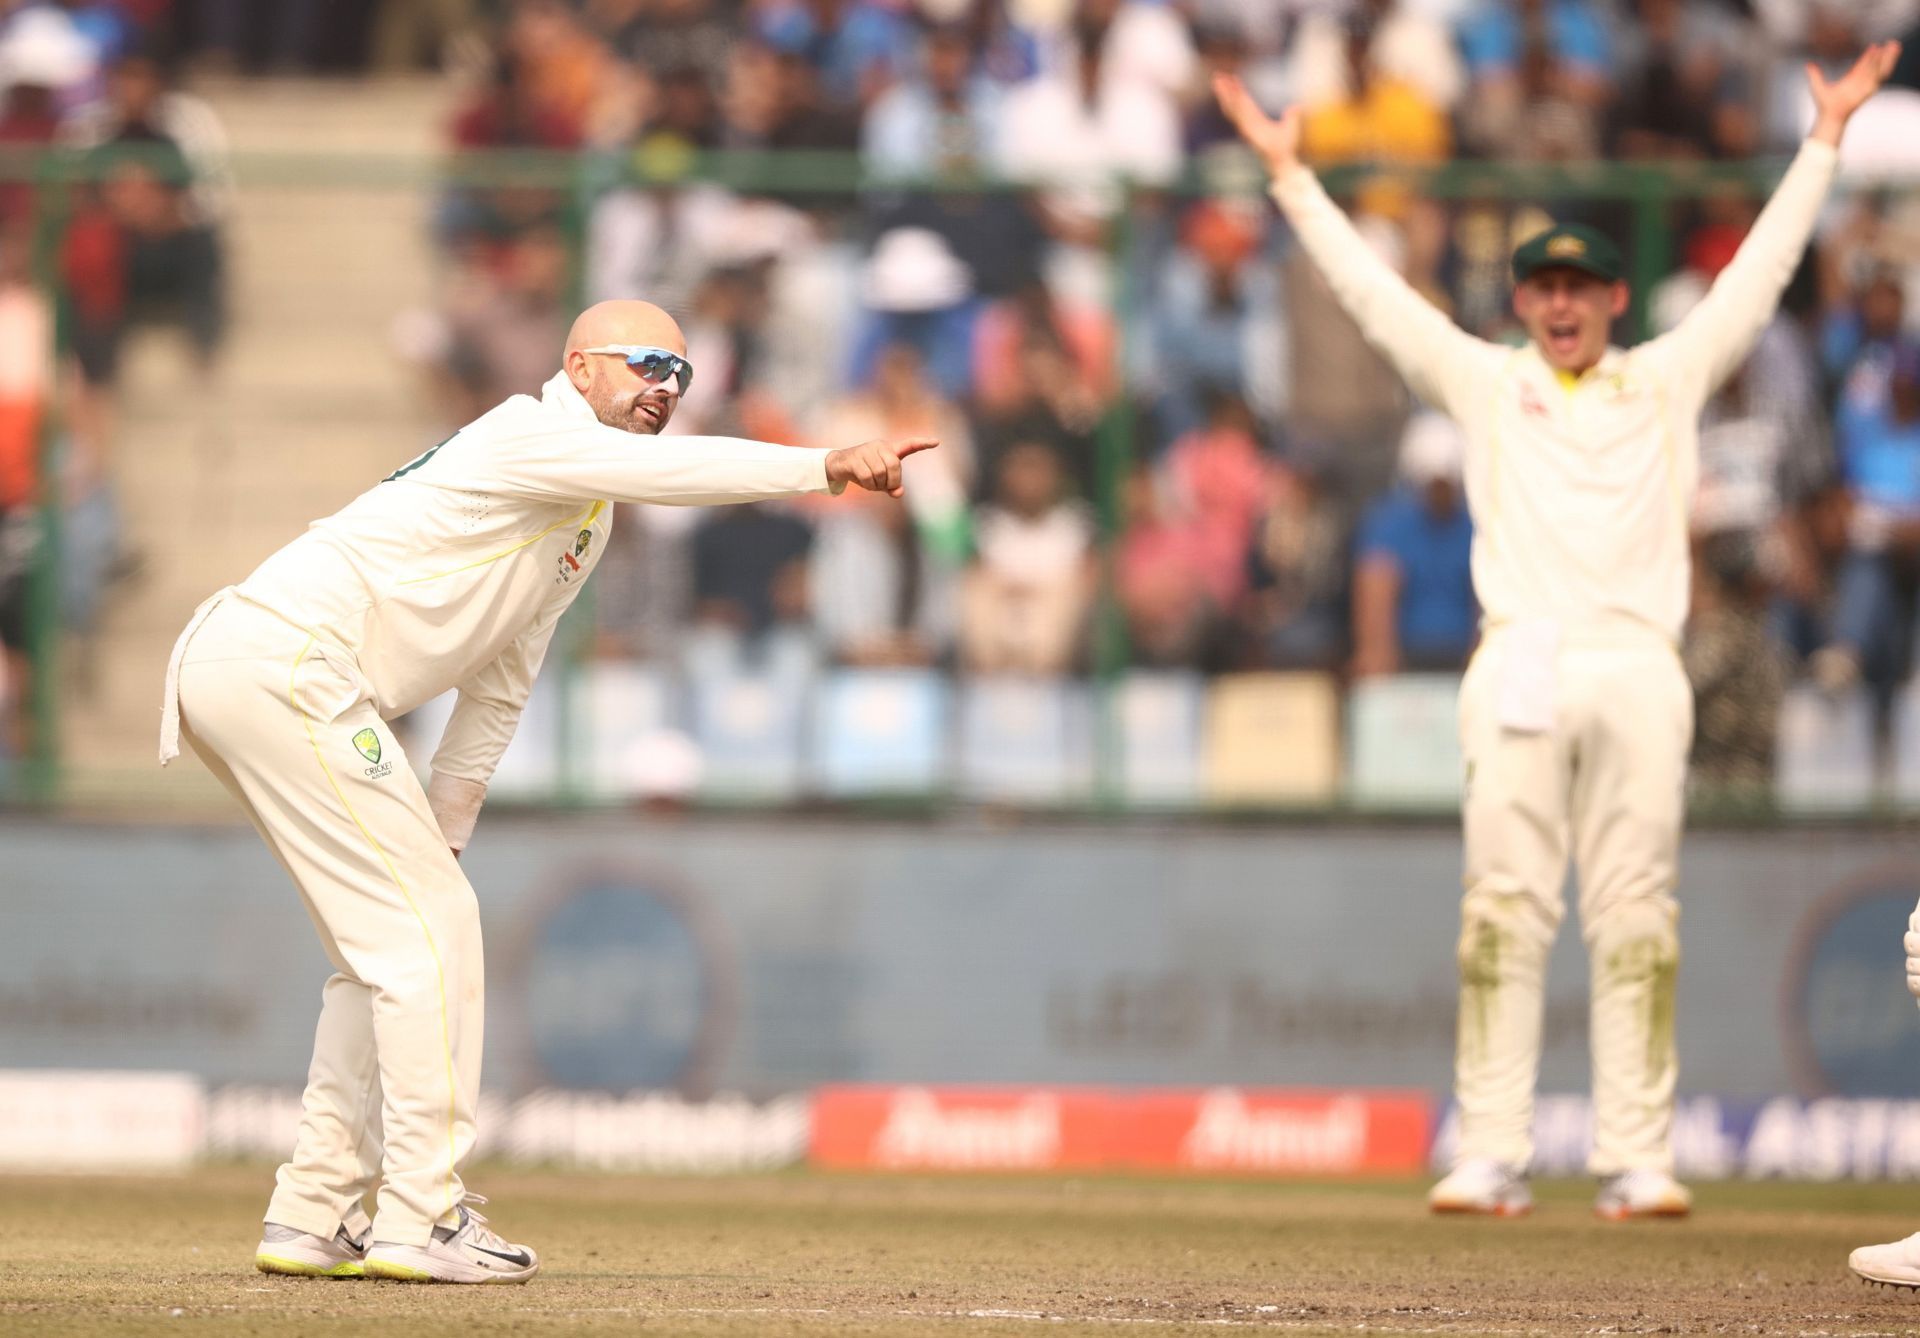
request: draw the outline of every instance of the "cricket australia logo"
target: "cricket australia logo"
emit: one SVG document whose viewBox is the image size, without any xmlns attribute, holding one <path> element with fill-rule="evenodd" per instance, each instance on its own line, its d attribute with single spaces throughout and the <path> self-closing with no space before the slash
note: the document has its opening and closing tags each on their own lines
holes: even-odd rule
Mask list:
<svg viewBox="0 0 1920 1338">
<path fill-rule="evenodd" d="M 570 551 L 566 550 L 561 551 L 556 583 L 569 583 L 575 574 L 583 570 L 584 560 L 592 542 L 593 534 L 592 529 L 588 528 L 579 531 Z"/>
<path fill-rule="evenodd" d="M 353 746 L 371 765 L 364 770 L 369 779 L 380 779 L 390 774 L 394 765 L 390 762 L 382 762 L 382 743 L 376 731 L 371 728 L 363 728 L 352 737 Z"/>
</svg>

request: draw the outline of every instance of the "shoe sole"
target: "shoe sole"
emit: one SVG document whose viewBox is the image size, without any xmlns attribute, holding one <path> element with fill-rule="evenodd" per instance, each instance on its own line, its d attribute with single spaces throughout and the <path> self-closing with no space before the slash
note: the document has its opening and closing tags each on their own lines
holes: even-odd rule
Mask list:
<svg viewBox="0 0 1920 1338">
<path fill-rule="evenodd" d="M 1877 1288 L 1886 1288 L 1911 1292 L 1920 1292 L 1920 1280 L 1891 1278 L 1877 1276 L 1863 1272 L 1856 1268 L 1852 1270 L 1864 1283 Z"/>
<path fill-rule="evenodd" d="M 368 1259 L 363 1267 L 365 1277 L 381 1280 L 419 1284 L 464 1285 L 521 1285 L 531 1280 L 538 1268 L 518 1276 L 491 1275 L 468 1278 L 442 1277 L 426 1269 L 418 1268 L 388 1260 Z"/>
<path fill-rule="evenodd" d="M 254 1261 L 256 1269 L 264 1273 L 283 1276 L 322 1278 L 335 1280 L 356 1279 L 365 1276 L 363 1263 L 350 1261 L 327 1267 L 308 1261 L 257 1252 Z"/>
<path fill-rule="evenodd" d="M 1443 1216 L 1480 1216 L 1500 1218 L 1521 1218 L 1529 1215 L 1532 1210 L 1532 1203 L 1515 1205 L 1505 1204 L 1491 1206 L 1450 1203 L 1429 1203 L 1431 1214 Z"/>
<path fill-rule="evenodd" d="M 1659 1207 L 1647 1209 L 1609 1208 L 1595 1207 L 1594 1214 L 1597 1219 L 1610 1222 L 1623 1222 L 1631 1220 L 1678 1220 L 1691 1216 L 1691 1206 L 1679 1207 Z"/>
</svg>

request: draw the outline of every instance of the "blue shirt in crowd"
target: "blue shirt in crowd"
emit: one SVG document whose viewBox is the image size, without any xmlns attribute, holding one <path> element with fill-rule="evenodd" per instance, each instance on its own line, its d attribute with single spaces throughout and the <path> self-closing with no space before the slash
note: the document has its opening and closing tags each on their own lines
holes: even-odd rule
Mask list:
<svg viewBox="0 0 1920 1338">
<path fill-rule="evenodd" d="M 1606 75 L 1613 67 L 1611 45 L 1604 21 L 1588 0 L 1548 0 L 1546 7 L 1547 37 L 1555 57 L 1590 74 Z M 1459 29 L 1460 44 L 1470 69 L 1477 77 L 1496 70 L 1518 72 L 1521 62 L 1525 33 L 1522 20 L 1512 5 L 1490 6 L 1464 21 Z"/>
<path fill-rule="evenodd" d="M 1472 587 L 1470 562 L 1473 528 L 1464 504 L 1457 504 L 1446 517 L 1437 517 L 1425 504 L 1421 492 L 1411 485 L 1401 485 L 1374 503 L 1362 519 L 1356 544 L 1357 561 L 1386 556 L 1397 562 L 1402 579 L 1396 622 L 1402 658 L 1410 660 L 1463 660 L 1474 642 L 1479 614 Z"/>
<path fill-rule="evenodd" d="M 1840 467 L 1846 481 L 1863 500 L 1897 511 L 1920 514 L 1920 421 L 1900 423 L 1885 406 L 1875 413 L 1854 415 L 1840 447 Z"/>
</svg>

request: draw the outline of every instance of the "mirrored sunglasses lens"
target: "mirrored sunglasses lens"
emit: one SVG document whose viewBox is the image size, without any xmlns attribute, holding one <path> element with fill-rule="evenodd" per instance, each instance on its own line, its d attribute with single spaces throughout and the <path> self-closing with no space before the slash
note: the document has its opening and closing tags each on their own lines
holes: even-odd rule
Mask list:
<svg viewBox="0 0 1920 1338">
<path fill-rule="evenodd" d="M 680 391 L 684 393 L 690 383 L 692 371 L 691 364 L 680 358 L 662 354 L 648 354 L 641 357 L 629 359 L 630 364 L 640 370 L 646 379 L 653 382 L 663 381 L 671 377 L 677 380 Z"/>
</svg>

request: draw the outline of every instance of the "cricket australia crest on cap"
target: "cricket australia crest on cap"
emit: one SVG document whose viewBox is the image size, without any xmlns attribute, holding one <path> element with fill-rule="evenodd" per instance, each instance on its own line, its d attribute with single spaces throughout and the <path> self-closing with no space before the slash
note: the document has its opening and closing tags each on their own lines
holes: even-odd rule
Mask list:
<svg viewBox="0 0 1920 1338">
<path fill-rule="evenodd" d="M 392 762 L 382 762 L 383 747 L 380 737 L 372 727 L 360 729 L 352 736 L 352 743 L 361 756 L 373 764 L 364 770 L 369 779 L 380 779 L 390 774 L 393 766 Z"/>
<path fill-rule="evenodd" d="M 1564 234 L 1550 238 L 1545 247 L 1545 251 L 1548 256 L 1557 259 L 1584 257 L 1587 252 L 1586 242 L 1576 236 Z"/>
</svg>

